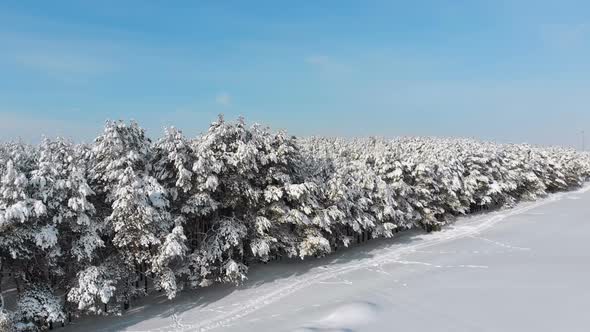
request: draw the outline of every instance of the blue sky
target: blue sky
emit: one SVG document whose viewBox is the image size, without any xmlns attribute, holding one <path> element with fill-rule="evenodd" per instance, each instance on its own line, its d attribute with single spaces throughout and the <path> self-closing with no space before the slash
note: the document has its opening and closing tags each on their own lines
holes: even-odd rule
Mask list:
<svg viewBox="0 0 590 332">
<path fill-rule="evenodd" d="M 231 119 L 243 114 L 249 122 L 258 122 L 298 135 L 383 136 L 416 135 L 477 137 L 490 140 L 547 144 L 579 145 L 581 129 L 590 133 L 590 1 L 459 1 L 189 1 L 1 1 L 0 8 L 0 139 L 19 137 L 27 141 L 38 141 L 41 134 L 66 136 L 87 142 L 97 135 L 106 119 L 136 119 L 156 138 L 164 126 L 175 125 L 192 137 L 205 130 L 219 112 Z"/>
</svg>

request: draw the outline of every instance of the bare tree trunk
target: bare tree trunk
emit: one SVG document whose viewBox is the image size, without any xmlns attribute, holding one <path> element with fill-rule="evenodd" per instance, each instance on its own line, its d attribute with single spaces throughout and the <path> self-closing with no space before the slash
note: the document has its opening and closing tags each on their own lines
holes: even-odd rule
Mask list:
<svg viewBox="0 0 590 332">
<path fill-rule="evenodd" d="M 44 269 L 44 271 L 45 277 L 47 281 L 47 286 L 48 284 L 51 288 L 52 285 L 50 276 L 49 267 L 47 264 Z"/>
<path fill-rule="evenodd" d="M 0 256 L 0 311 L 4 306 L 3 292 L 2 288 L 3 272 L 4 265 L 3 264 L 2 258 Z"/>
<path fill-rule="evenodd" d="M 15 274 L 13 274 L 13 276 L 17 289 L 17 293 L 19 294 L 21 293 L 21 289 L 18 276 L 15 272 Z"/>
<path fill-rule="evenodd" d="M 147 295 L 148 290 L 148 286 L 147 269 L 147 263 L 145 262 L 143 263 L 144 279 L 144 288 Z"/>
<path fill-rule="evenodd" d="M 139 275 L 141 275 L 141 273 L 138 265 L 136 265 L 136 271 L 135 284 L 135 288 L 138 289 L 139 287 Z"/>
</svg>

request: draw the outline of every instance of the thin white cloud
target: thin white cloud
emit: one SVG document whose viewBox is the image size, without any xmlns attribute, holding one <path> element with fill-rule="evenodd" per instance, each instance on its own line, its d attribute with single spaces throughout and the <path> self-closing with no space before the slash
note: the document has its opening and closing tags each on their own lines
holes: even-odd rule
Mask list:
<svg viewBox="0 0 590 332">
<path fill-rule="evenodd" d="M 338 73 L 343 73 L 350 72 L 352 68 L 351 67 L 350 63 L 342 62 L 342 59 L 329 56 L 325 55 L 317 54 L 319 55 L 311 55 L 304 58 L 305 63 L 314 68 L 320 71 L 325 72 L 329 72 L 333 74 Z"/>
<path fill-rule="evenodd" d="M 226 107 L 230 106 L 232 104 L 232 100 L 231 96 L 227 93 L 226 92 L 222 92 L 222 93 L 217 94 L 215 98 L 215 102 L 219 105 Z"/>
<path fill-rule="evenodd" d="M 103 123 L 98 123 L 86 121 L 81 121 L 58 119 L 47 116 L 31 114 L 26 114 L 18 112 L 0 110 L 0 117 L 3 121 L 0 121 L 0 140 L 7 141 L 20 139 L 26 142 L 33 143 L 39 142 L 44 136 L 51 137 L 56 137 L 58 136 L 72 139 L 78 141 L 90 142 L 97 136 L 101 129 Z"/>
<path fill-rule="evenodd" d="M 115 56 L 116 47 L 113 43 L 107 42 L 88 40 L 42 38 L 24 33 L 6 33 L 0 29 L 0 37 L 3 49 L 0 55 L 0 66 L 6 66 L 31 71 L 61 79 L 73 79 L 81 77 L 112 72 L 116 68 L 120 58 Z"/>
<path fill-rule="evenodd" d="M 542 40 L 551 47 L 558 48 L 566 51 L 579 48 L 588 45 L 588 40 L 590 40 L 590 24 L 586 23 L 578 23 L 574 24 L 551 24 L 543 25 L 540 30 Z"/>
<path fill-rule="evenodd" d="M 112 64 L 99 60 L 89 56 L 77 54 L 59 53 L 50 53 L 39 51 L 29 51 L 31 52 L 16 54 L 14 58 L 15 63 L 21 66 L 53 75 L 78 75 L 97 74 L 111 71 L 113 68 Z"/>
<path fill-rule="evenodd" d="M 305 62 L 309 64 L 314 65 L 322 66 L 326 65 L 330 63 L 330 57 L 323 55 L 313 55 L 305 58 Z"/>
</svg>

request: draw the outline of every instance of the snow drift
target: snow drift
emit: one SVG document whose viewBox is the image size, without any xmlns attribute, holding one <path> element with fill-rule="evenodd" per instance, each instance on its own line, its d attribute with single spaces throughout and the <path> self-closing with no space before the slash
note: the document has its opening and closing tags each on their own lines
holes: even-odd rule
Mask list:
<svg viewBox="0 0 590 332">
<path fill-rule="evenodd" d="M 378 307 L 374 303 L 366 302 L 353 302 L 339 305 L 328 315 L 312 326 L 307 326 L 296 330 L 293 332 L 340 332 L 353 331 L 357 328 L 362 326 L 376 319 L 378 312 Z"/>
</svg>

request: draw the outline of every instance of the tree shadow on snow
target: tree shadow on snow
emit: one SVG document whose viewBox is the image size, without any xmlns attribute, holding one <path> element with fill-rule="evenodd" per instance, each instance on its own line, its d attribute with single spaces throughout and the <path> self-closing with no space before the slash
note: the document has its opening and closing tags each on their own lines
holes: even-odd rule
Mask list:
<svg viewBox="0 0 590 332">
<path fill-rule="evenodd" d="M 355 244 L 347 248 L 341 248 L 324 257 L 303 259 L 297 258 L 286 258 L 270 261 L 266 264 L 262 263 L 253 264 L 249 268 L 248 279 L 238 286 L 231 284 L 215 284 L 208 287 L 196 289 L 187 289 L 178 294 L 176 298 L 169 300 L 164 293 L 156 292 L 131 302 L 131 307 L 120 316 L 110 316 L 102 317 L 86 316 L 75 320 L 64 328 L 54 329 L 65 332 L 72 331 L 119 331 L 128 329 L 132 331 L 157 331 L 157 328 L 144 329 L 133 326 L 149 320 L 165 320 L 169 322 L 154 324 L 167 331 L 173 329 L 175 321 L 181 320 L 184 312 L 197 310 L 205 319 L 213 314 L 223 313 L 228 304 L 221 301 L 234 292 L 249 292 L 250 296 L 255 295 L 257 290 L 276 282 L 283 282 L 288 283 L 290 279 L 294 279 L 315 269 L 319 270 L 324 268 L 337 269 L 342 266 L 374 257 L 377 253 L 390 247 L 396 247 L 417 241 L 424 232 L 416 228 L 395 234 L 394 238 L 386 239 L 375 239 L 359 244 Z"/>
</svg>

